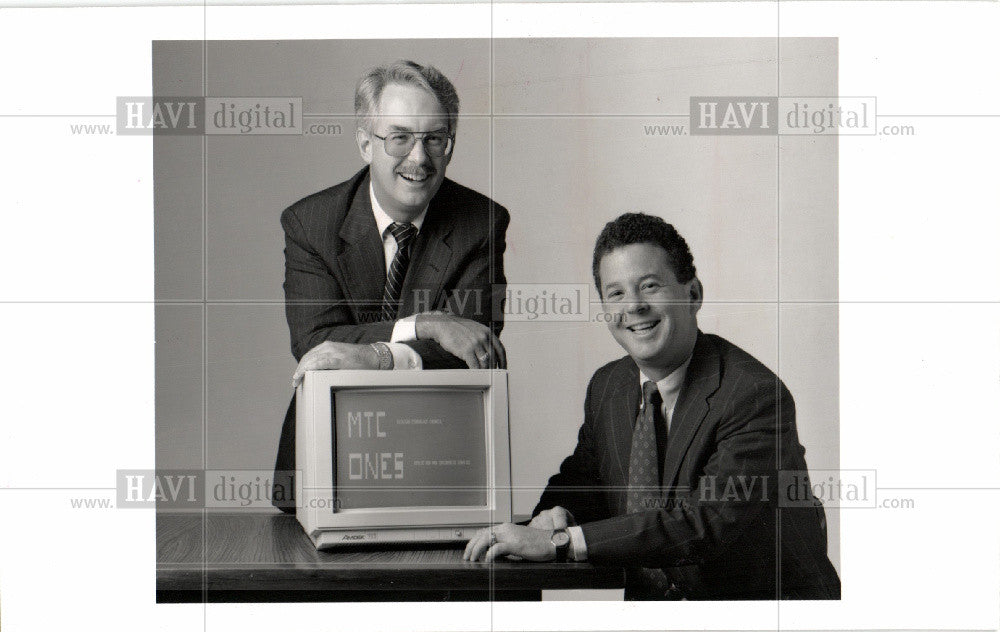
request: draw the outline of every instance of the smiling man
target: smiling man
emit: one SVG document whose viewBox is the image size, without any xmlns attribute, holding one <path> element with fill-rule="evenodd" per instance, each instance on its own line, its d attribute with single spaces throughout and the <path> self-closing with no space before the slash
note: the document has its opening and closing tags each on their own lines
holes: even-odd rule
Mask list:
<svg viewBox="0 0 1000 632">
<path fill-rule="evenodd" d="M 302 199 L 285 210 L 280 217 L 285 236 L 285 303 L 293 356 L 299 362 L 291 381 L 296 385 L 307 370 L 352 369 L 488 368 L 506 365 L 505 351 L 499 340 L 502 309 L 493 310 L 504 294 L 503 257 L 509 214 L 488 198 L 445 177 L 455 146 L 460 100 L 452 83 L 437 69 L 410 61 L 399 61 L 370 70 L 358 83 L 355 94 L 356 144 L 366 166 L 346 181 Z M 287 473 L 294 469 L 295 403 L 293 398 L 284 422 L 276 464 L 275 503 L 287 510 L 292 481 Z"/>
<path fill-rule="evenodd" d="M 465 559 L 477 560 L 512 554 L 531 560 L 573 560 L 626 567 L 626 599 L 840 599 L 840 581 L 826 554 L 825 520 L 822 505 L 783 507 L 778 504 L 778 470 L 806 470 L 804 450 L 798 441 L 793 398 L 777 376 L 753 357 L 723 338 L 698 331 L 697 317 L 704 296 L 687 243 L 674 228 L 658 217 L 626 213 L 604 227 L 593 254 L 593 276 L 609 320 L 610 333 L 629 355 L 597 369 L 588 387 L 577 447 L 550 480 L 527 526 L 504 524 L 478 532 L 466 545 Z"/>
</svg>

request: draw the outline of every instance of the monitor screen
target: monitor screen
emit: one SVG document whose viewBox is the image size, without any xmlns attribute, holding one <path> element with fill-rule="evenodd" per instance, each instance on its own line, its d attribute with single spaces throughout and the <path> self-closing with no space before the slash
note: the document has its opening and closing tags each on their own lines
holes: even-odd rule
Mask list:
<svg viewBox="0 0 1000 632">
<path fill-rule="evenodd" d="M 487 505 L 488 462 L 484 390 L 480 388 L 449 387 L 372 389 L 362 388 L 331 389 L 331 410 L 334 465 L 335 510 L 411 507 L 482 507 Z"/>
</svg>

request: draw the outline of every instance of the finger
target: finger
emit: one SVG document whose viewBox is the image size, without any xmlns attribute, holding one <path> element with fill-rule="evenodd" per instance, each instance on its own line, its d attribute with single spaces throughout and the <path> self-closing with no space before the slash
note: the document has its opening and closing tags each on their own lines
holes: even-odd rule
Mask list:
<svg viewBox="0 0 1000 632">
<path fill-rule="evenodd" d="M 544 510 L 532 519 L 528 526 L 538 529 L 554 529 L 551 515 L 553 510 L 549 510 Z"/>
<path fill-rule="evenodd" d="M 470 561 L 475 561 L 477 556 L 477 550 L 484 548 L 484 544 L 488 546 L 489 537 L 484 530 L 480 530 L 472 537 L 466 547 L 466 554 L 464 558 Z"/>
<path fill-rule="evenodd" d="M 492 365 L 492 352 L 488 343 L 485 343 L 478 346 L 475 353 L 477 357 L 479 368 L 484 369 L 489 369 Z"/>
<path fill-rule="evenodd" d="M 293 387 L 297 387 L 302 382 L 305 373 L 308 369 L 310 361 L 307 355 L 298 365 L 293 375 L 292 379 Z"/>
<path fill-rule="evenodd" d="M 496 367 L 502 369 L 507 369 L 507 360 L 505 350 L 502 344 L 496 336 L 491 333 L 490 334 L 490 343 L 491 341 Z"/>
<path fill-rule="evenodd" d="M 493 561 L 498 557 L 509 554 L 514 552 L 514 545 L 509 542 L 498 542 L 497 544 L 489 548 L 486 553 L 484 561 L 489 562 Z"/>
<path fill-rule="evenodd" d="M 487 369 L 493 366 L 493 348 L 488 339 L 483 339 L 476 347 L 476 355 L 479 359 L 479 369 Z"/>
<path fill-rule="evenodd" d="M 565 529 L 569 526 L 567 520 L 567 518 L 564 512 L 557 511 L 553 511 L 551 515 L 552 521 L 552 529 L 555 530 L 561 529 Z"/>
<path fill-rule="evenodd" d="M 334 370 L 344 368 L 345 363 L 343 358 L 337 355 L 331 354 L 318 354 L 312 358 L 303 362 L 303 371 Z"/>
<path fill-rule="evenodd" d="M 479 360 L 480 368 L 487 369 L 492 367 L 494 362 L 494 355 L 490 344 L 488 340 L 481 342 L 477 348 L 475 353 Z"/>
<path fill-rule="evenodd" d="M 572 513 L 568 510 L 563 507 L 559 506 L 554 506 L 551 511 L 561 516 L 563 520 L 565 520 L 567 526 L 572 526 L 576 525 L 575 519 Z"/>
<path fill-rule="evenodd" d="M 463 553 L 463 559 L 467 560 L 471 559 L 470 554 L 479 538 L 481 538 L 482 532 L 478 531 L 473 535 L 467 543 L 465 549 Z"/>
<path fill-rule="evenodd" d="M 475 561 L 483 559 L 485 553 L 490 546 L 490 539 L 488 535 L 479 539 L 475 545 L 470 555 L 470 560 Z"/>
<path fill-rule="evenodd" d="M 529 522 L 528 526 L 532 528 L 544 530 L 555 528 L 551 525 L 551 521 L 546 519 L 544 515 L 540 514 L 533 519 Z"/>
<path fill-rule="evenodd" d="M 313 368 L 309 366 L 308 363 L 300 363 L 296 371 L 296 375 L 298 376 L 298 381 L 301 382 L 304 378 L 305 373 Z"/>
<path fill-rule="evenodd" d="M 462 358 L 470 369 L 475 369 L 480 368 L 477 353 L 474 349 L 472 349 L 463 354 Z"/>
</svg>

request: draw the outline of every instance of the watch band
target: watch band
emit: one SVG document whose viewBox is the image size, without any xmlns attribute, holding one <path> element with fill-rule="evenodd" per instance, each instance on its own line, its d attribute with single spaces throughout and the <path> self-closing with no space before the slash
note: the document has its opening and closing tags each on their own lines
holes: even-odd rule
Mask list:
<svg viewBox="0 0 1000 632">
<path fill-rule="evenodd" d="M 379 361 L 378 370 L 392 370 L 394 367 L 394 362 L 392 353 L 386 344 L 382 342 L 377 342 L 370 345 L 378 357 Z"/>
<path fill-rule="evenodd" d="M 556 562 L 566 562 L 568 558 L 568 554 L 571 541 L 568 531 L 565 529 L 558 529 L 553 531 L 551 538 L 551 541 L 555 547 L 556 558 L 555 559 Z"/>
</svg>

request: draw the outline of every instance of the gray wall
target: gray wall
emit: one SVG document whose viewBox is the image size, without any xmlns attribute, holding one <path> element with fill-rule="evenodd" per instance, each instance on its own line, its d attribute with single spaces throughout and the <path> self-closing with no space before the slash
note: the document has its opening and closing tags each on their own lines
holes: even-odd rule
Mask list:
<svg viewBox="0 0 1000 632">
<path fill-rule="evenodd" d="M 399 57 L 438 66 L 457 85 L 464 115 L 449 177 L 491 196 L 511 211 L 506 270 L 511 283 L 589 283 L 592 244 L 603 223 L 627 210 L 661 214 L 688 239 L 707 296 L 699 325 L 744 347 L 781 375 L 796 399 L 800 435 L 812 469 L 839 467 L 837 252 L 837 137 L 648 136 L 643 125 L 688 123 L 666 114 L 687 114 L 689 96 L 776 94 L 801 95 L 837 94 L 836 39 L 790 39 L 776 41 L 775 39 L 607 39 L 207 42 L 205 93 L 211 96 L 303 96 L 305 113 L 335 115 L 305 122 L 340 123 L 346 133 L 339 136 L 157 137 L 155 145 L 157 467 L 270 468 L 294 370 L 282 308 L 283 245 L 279 212 L 299 198 L 343 180 L 363 166 L 353 141 L 353 85 L 365 68 Z M 541 487 L 575 443 L 586 383 L 595 368 L 623 354 L 601 323 L 510 323 L 502 335 L 510 362 L 510 405 L 516 512 L 530 512 Z M 154 95 L 202 95 L 202 42 L 154 42 Z M 831 557 L 839 561 L 839 519 L 829 508 Z"/>
</svg>

